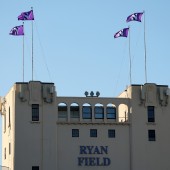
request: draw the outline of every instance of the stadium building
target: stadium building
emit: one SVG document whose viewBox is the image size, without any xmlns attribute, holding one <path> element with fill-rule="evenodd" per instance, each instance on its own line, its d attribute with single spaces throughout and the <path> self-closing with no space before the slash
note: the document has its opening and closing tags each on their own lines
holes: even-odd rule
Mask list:
<svg viewBox="0 0 170 170">
<path fill-rule="evenodd" d="M 96 95 L 92 92 L 89 94 L 86 92 L 84 97 L 67 97 L 57 96 L 54 83 L 44 83 L 37 81 L 31 81 L 27 83 L 15 83 L 6 96 L 0 98 L 0 111 L 2 115 L 2 165 L 5 170 L 169 170 L 170 168 L 170 120 L 170 91 L 167 85 L 157 85 L 152 83 L 148 83 L 143 85 L 131 85 L 117 97 L 110 98 L 104 97 L 100 97 L 98 92 Z"/>
</svg>

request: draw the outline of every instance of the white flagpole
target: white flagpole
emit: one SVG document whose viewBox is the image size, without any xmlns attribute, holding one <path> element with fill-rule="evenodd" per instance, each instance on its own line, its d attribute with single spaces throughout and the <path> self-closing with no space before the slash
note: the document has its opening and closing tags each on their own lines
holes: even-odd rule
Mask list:
<svg viewBox="0 0 170 170">
<path fill-rule="evenodd" d="M 23 83 L 24 81 L 24 38 L 25 34 L 24 32 L 23 39 Z M 24 21 L 23 23 L 23 33 L 24 31 Z"/>
<path fill-rule="evenodd" d="M 129 62 L 130 66 L 130 86 L 132 84 L 131 71 L 131 54 L 130 41 L 130 25 L 129 28 L 129 60 L 130 64 Z"/>
<path fill-rule="evenodd" d="M 147 63 L 146 58 L 146 40 L 145 27 L 145 11 L 143 11 L 144 17 L 144 49 L 145 53 L 144 51 L 145 55 L 145 83 L 147 83 L 147 66 L 146 61 Z"/>
<path fill-rule="evenodd" d="M 33 60 L 34 62 L 33 57 L 33 19 L 32 22 L 32 82 L 33 80 L 33 70 L 34 66 L 33 63 L 34 65 Z M 30 8 L 33 10 L 33 7 Z"/>
</svg>

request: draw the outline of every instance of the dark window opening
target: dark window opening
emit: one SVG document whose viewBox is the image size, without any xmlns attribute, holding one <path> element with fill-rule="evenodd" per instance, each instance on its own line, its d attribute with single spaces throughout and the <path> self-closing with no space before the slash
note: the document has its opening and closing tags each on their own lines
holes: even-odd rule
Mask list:
<svg viewBox="0 0 170 170">
<path fill-rule="evenodd" d="M 154 106 L 149 106 L 147 107 L 148 111 L 148 122 L 155 122 L 155 117 Z"/>
<path fill-rule="evenodd" d="M 6 148 L 4 148 L 4 159 L 6 159 Z"/>
<path fill-rule="evenodd" d="M 111 138 L 115 138 L 115 130 L 113 129 L 109 129 L 108 132 L 108 137 Z"/>
<path fill-rule="evenodd" d="M 62 106 L 58 106 L 58 118 L 67 118 L 67 106 L 65 105 L 60 105 Z"/>
<path fill-rule="evenodd" d="M 156 139 L 155 130 L 148 130 L 148 140 L 151 141 L 156 141 Z"/>
<path fill-rule="evenodd" d="M 79 137 L 79 129 L 72 129 L 72 137 Z"/>
<path fill-rule="evenodd" d="M 39 121 L 39 105 L 37 104 L 32 104 L 32 121 Z"/>
<path fill-rule="evenodd" d="M 39 170 L 39 166 L 32 166 L 32 170 Z"/>
<path fill-rule="evenodd" d="M 95 106 L 94 111 L 95 115 L 95 119 L 103 119 L 104 117 L 104 108 L 101 106 Z"/>
<path fill-rule="evenodd" d="M 79 118 L 80 117 L 79 114 L 79 106 L 71 106 L 70 108 L 70 112 L 71 118 Z"/>
<path fill-rule="evenodd" d="M 97 137 L 97 129 L 90 129 L 90 137 Z"/>
<path fill-rule="evenodd" d="M 116 119 L 116 108 L 114 107 L 107 107 L 106 111 L 107 113 L 107 119 Z"/>
<path fill-rule="evenodd" d="M 83 106 L 82 111 L 82 115 L 83 119 L 92 119 L 92 111 L 91 106 Z"/>
</svg>

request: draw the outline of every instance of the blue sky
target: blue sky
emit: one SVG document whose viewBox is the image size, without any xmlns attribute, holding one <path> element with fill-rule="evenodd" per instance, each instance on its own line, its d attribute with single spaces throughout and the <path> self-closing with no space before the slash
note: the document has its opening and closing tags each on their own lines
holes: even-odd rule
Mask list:
<svg viewBox="0 0 170 170">
<path fill-rule="evenodd" d="M 1 17 L 0 59 L 1 65 L 0 96 L 4 96 L 15 82 L 22 82 L 22 56 L 23 51 L 22 46 L 23 42 L 21 37 L 10 36 L 9 33 L 14 26 L 22 25 L 22 21 L 17 20 L 18 15 L 22 12 L 28 11 L 33 7 L 35 19 L 34 24 L 34 80 L 45 82 L 54 82 L 58 96 L 84 96 L 84 91 L 100 91 L 101 97 L 114 97 L 121 93 L 130 83 L 129 76 L 129 38 L 120 38 L 114 39 L 114 34 L 121 29 L 130 26 L 130 31 L 132 67 L 132 84 L 145 84 L 144 43 L 144 23 L 134 22 L 126 23 L 126 17 L 133 13 L 145 11 L 146 35 L 147 71 L 147 80 L 152 83 L 170 85 L 170 79 L 167 74 L 170 72 L 169 62 L 170 64 L 170 53 L 169 46 L 170 34 L 169 14 L 170 0 L 151 0 L 147 1 L 125 0 L 120 1 L 112 0 L 61 0 L 45 1 L 31 0 L 27 1 L 23 0 L 12 1 L 6 0 L 2 0 L 0 13 Z M 24 23 L 25 29 L 25 82 L 32 80 L 31 45 L 31 22 L 28 21 Z"/>
</svg>

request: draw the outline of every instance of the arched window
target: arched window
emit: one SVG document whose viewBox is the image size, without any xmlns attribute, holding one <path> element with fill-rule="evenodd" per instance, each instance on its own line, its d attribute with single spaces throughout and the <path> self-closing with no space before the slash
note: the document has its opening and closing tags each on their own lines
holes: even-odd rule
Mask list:
<svg viewBox="0 0 170 170">
<path fill-rule="evenodd" d="M 104 119 L 104 108 L 102 104 L 96 104 L 94 110 L 95 119 Z"/>
<path fill-rule="evenodd" d="M 116 119 L 116 107 L 112 104 L 108 104 L 106 110 L 106 115 L 107 119 Z"/>
<path fill-rule="evenodd" d="M 79 118 L 80 116 L 79 109 L 79 105 L 76 103 L 72 103 L 70 107 L 70 117 L 73 118 Z"/>
<path fill-rule="evenodd" d="M 82 110 L 82 118 L 85 119 L 92 119 L 92 109 L 91 105 L 86 103 L 86 104 L 83 105 Z"/>
<path fill-rule="evenodd" d="M 125 104 L 120 104 L 119 107 L 119 122 L 127 122 L 128 120 L 128 106 Z"/>
<path fill-rule="evenodd" d="M 67 118 L 67 105 L 65 103 L 62 103 L 58 104 L 58 118 Z"/>
</svg>

